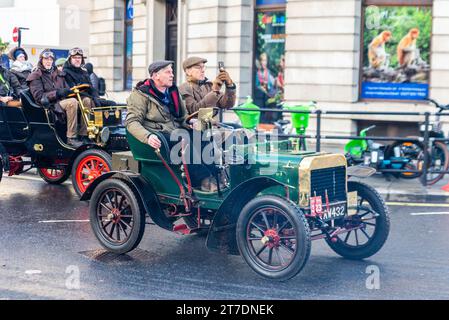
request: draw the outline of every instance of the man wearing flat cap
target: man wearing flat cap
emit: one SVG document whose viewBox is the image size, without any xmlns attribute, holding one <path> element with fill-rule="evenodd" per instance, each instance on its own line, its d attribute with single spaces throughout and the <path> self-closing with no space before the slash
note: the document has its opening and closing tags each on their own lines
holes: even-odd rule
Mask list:
<svg viewBox="0 0 449 320">
<path fill-rule="evenodd" d="M 128 109 L 128 113 L 125 121 L 128 132 L 143 143 L 147 144 L 156 149 L 160 149 L 162 144 L 155 132 L 161 133 L 172 148 L 175 143 L 169 140 L 171 133 L 177 129 L 191 129 L 185 121 L 188 114 L 177 87 L 174 83 L 173 61 L 156 61 L 149 66 L 150 79 L 139 82 L 127 100 Z M 200 165 L 192 164 L 188 166 L 193 185 L 206 185 L 210 180 L 210 174 L 215 174 L 213 168 Z M 201 154 L 201 145 L 198 150 L 190 143 L 191 153 L 198 152 Z"/>
<path fill-rule="evenodd" d="M 183 68 L 185 72 L 187 81 L 180 86 L 179 90 L 185 102 L 187 110 L 191 114 L 205 107 L 231 108 L 234 106 L 236 99 L 236 87 L 229 75 L 225 70 L 221 69 L 215 80 L 211 82 L 206 78 L 205 73 L 207 60 L 200 57 L 188 57 L 183 63 Z M 225 86 L 225 90 L 223 94 L 222 90 L 222 86 Z"/>
<path fill-rule="evenodd" d="M 155 132 L 161 133 L 165 138 L 172 148 L 177 142 L 170 141 L 170 136 L 172 132 L 178 129 L 188 129 L 190 134 L 192 133 L 191 129 L 186 122 L 187 111 L 179 93 L 178 89 L 174 83 L 173 65 L 173 61 L 156 61 L 149 66 L 148 70 L 150 74 L 150 79 L 139 82 L 127 100 L 128 108 L 128 114 L 125 121 L 128 132 L 143 143 L 148 144 L 155 149 L 160 149 L 162 144 Z M 189 164 L 188 167 L 192 180 L 193 186 L 200 186 L 206 191 L 210 191 L 210 184 L 211 174 L 215 175 L 216 168 L 213 166 L 207 166 L 200 164 Z M 190 155 L 197 153 L 201 154 L 202 146 L 194 146 L 191 138 L 190 149 Z"/>
<path fill-rule="evenodd" d="M 126 121 L 126 125 L 129 132 L 140 141 L 151 146 L 156 149 L 161 148 L 161 143 L 157 136 L 152 134 L 155 130 L 161 133 L 169 139 L 171 132 L 177 129 L 187 127 L 185 120 L 187 113 L 177 87 L 174 83 L 174 75 L 172 67 L 174 61 L 156 61 L 149 66 L 150 79 L 139 82 L 127 100 L 128 110 Z"/>
</svg>

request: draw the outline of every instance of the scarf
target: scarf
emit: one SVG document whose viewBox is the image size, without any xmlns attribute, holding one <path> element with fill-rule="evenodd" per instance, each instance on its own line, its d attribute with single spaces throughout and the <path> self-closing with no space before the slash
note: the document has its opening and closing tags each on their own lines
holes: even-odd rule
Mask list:
<svg viewBox="0 0 449 320">
<path fill-rule="evenodd" d="M 202 86 L 209 82 L 210 82 L 208 78 L 203 79 L 205 80 L 200 80 L 192 79 L 192 78 L 188 76 L 187 79 L 188 82 L 190 82 L 198 84 L 200 86 Z"/>
<path fill-rule="evenodd" d="M 26 61 L 24 62 L 18 61 L 16 60 L 12 65 L 11 70 L 15 71 L 20 73 L 28 71 L 31 72 L 33 68 L 32 64 Z"/>
<path fill-rule="evenodd" d="M 166 92 L 160 92 L 154 84 L 153 80 L 149 79 L 148 80 L 141 82 L 137 85 L 137 89 L 143 93 L 148 94 L 154 98 L 162 105 L 168 108 L 169 112 L 176 118 L 180 118 L 184 115 L 180 104 L 178 88 L 174 85 L 166 90 Z"/>
</svg>

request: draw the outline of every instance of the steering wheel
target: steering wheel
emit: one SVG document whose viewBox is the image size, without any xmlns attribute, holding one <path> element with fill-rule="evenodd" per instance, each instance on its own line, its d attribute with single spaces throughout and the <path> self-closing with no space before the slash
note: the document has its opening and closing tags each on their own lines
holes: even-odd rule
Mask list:
<svg viewBox="0 0 449 320">
<path fill-rule="evenodd" d="M 69 94 L 68 97 L 76 97 L 76 94 L 80 92 L 87 91 L 91 86 L 88 84 L 80 84 L 82 85 L 75 86 L 70 89 L 73 93 Z"/>
<path fill-rule="evenodd" d="M 88 84 L 80 84 L 82 85 L 78 85 L 71 88 L 71 90 L 75 92 L 78 91 L 84 91 L 90 88 L 91 86 Z"/>
</svg>

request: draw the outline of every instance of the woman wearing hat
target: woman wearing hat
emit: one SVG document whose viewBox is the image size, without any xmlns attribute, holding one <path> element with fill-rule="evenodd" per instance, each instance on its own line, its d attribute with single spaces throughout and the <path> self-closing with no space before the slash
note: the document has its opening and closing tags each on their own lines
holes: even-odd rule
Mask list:
<svg viewBox="0 0 449 320">
<path fill-rule="evenodd" d="M 10 51 L 8 56 L 13 62 L 10 70 L 12 77 L 16 78 L 16 79 L 20 84 L 20 90 L 28 90 L 27 80 L 26 82 L 27 77 L 31 74 L 33 68 L 32 64 L 28 62 L 28 56 L 25 50 L 19 47 L 15 47 Z"/>
</svg>

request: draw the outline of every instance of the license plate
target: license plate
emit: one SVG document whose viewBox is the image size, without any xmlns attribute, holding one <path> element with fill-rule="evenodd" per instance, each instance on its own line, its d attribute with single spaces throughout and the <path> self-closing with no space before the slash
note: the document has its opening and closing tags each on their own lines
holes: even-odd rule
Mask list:
<svg viewBox="0 0 449 320">
<path fill-rule="evenodd" d="M 310 213 L 312 217 L 319 216 L 322 220 L 327 221 L 336 219 L 341 218 L 347 215 L 348 211 L 347 210 L 347 203 L 345 202 L 332 203 L 328 204 L 323 203 L 322 198 L 319 196 L 315 197 L 310 197 Z"/>
<path fill-rule="evenodd" d="M 324 208 L 322 216 L 322 220 L 326 221 L 333 220 L 345 217 L 347 213 L 347 204 L 345 203 L 337 203 L 333 204 L 329 204 L 328 208 Z"/>
</svg>

